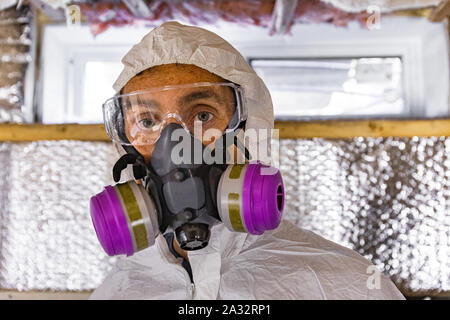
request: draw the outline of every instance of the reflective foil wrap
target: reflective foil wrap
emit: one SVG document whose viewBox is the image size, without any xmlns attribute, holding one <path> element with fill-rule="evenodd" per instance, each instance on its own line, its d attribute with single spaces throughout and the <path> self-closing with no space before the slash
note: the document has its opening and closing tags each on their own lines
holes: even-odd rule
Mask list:
<svg viewBox="0 0 450 320">
<path fill-rule="evenodd" d="M 411 296 L 422 296 L 449 293 L 450 283 L 450 137 L 415 138 L 360 138 L 336 140 L 313 139 L 309 140 L 280 140 L 280 165 L 285 185 L 285 218 L 328 239 L 355 250 L 371 261 L 395 282 L 404 295 Z"/>
<path fill-rule="evenodd" d="M 2 175 L 7 175 L 2 184 L 1 196 L 0 273 L 0 287 L 9 289 L 28 290 L 84 290 L 93 289 L 99 285 L 114 260 L 106 256 L 97 239 L 89 212 L 89 200 L 92 195 L 101 191 L 105 185 L 113 184 L 111 171 L 115 158 L 115 153 L 110 143 L 96 143 L 72 141 L 43 141 L 30 143 L 12 144 L 0 144 L 0 159 L 2 163 Z"/>
<path fill-rule="evenodd" d="M 31 42 L 31 9 L 27 6 L 23 6 L 18 10 L 14 6 L 8 9 L 0 11 L 0 122 L 14 122 L 19 123 L 25 121 L 24 110 L 24 83 L 28 64 L 31 60 L 30 48 Z"/>
<path fill-rule="evenodd" d="M 431 296 L 450 293 L 450 138 L 440 137 L 416 138 L 360 138 L 335 140 L 315 139 L 281 140 L 272 149 L 279 152 L 279 163 L 285 186 L 285 218 L 328 239 L 355 250 L 371 261 L 393 280 L 406 296 Z M 0 143 L 1 178 L 0 227 L 0 287 L 21 290 L 92 290 L 101 283 L 115 260 L 104 253 L 97 239 L 89 216 L 89 199 L 106 185 L 112 184 L 111 169 L 117 156 L 111 143 L 68 141 L 44 141 L 30 143 L 12 144 Z"/>
</svg>

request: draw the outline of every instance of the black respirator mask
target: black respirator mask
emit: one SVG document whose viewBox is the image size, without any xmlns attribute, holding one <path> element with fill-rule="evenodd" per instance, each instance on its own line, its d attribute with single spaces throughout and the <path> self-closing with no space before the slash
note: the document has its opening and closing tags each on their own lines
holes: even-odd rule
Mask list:
<svg viewBox="0 0 450 320">
<path fill-rule="evenodd" d="M 278 170 L 259 162 L 251 162 L 249 153 L 237 137 L 245 124 L 245 114 L 242 109 L 241 92 L 232 83 L 220 84 L 197 84 L 186 86 L 174 86 L 160 92 L 147 91 L 113 98 L 107 101 L 103 106 L 106 129 L 113 141 L 120 143 L 126 152 L 115 164 L 113 170 L 114 181 L 118 182 L 122 171 L 132 164 L 134 178 L 142 184 L 133 180 L 105 187 L 103 191 L 91 198 L 91 216 L 100 243 L 108 255 L 131 254 L 153 245 L 158 234 L 173 231 L 181 248 L 185 250 L 198 250 L 208 245 L 212 226 L 222 222 L 231 231 L 259 234 L 277 227 L 280 223 L 284 202 L 284 191 L 282 179 Z M 206 105 L 205 99 L 217 99 L 210 93 L 219 91 L 218 85 L 231 88 L 235 95 L 233 101 L 235 109 L 233 118 L 223 134 L 214 143 L 214 148 L 203 145 L 201 140 L 195 138 L 188 120 L 188 115 L 170 113 L 141 119 L 142 102 L 153 98 L 152 94 L 170 94 L 172 89 L 181 90 L 186 89 L 186 95 L 191 99 L 198 95 Z M 135 123 L 141 124 L 131 132 L 135 141 L 154 142 L 150 162 L 146 163 L 144 159 L 130 143 L 124 129 L 129 119 L 124 118 L 125 113 L 135 115 Z M 228 150 L 231 145 L 236 146 L 245 156 L 246 162 L 238 164 L 230 164 L 234 158 Z M 177 122 L 168 122 L 174 118 Z"/>
</svg>

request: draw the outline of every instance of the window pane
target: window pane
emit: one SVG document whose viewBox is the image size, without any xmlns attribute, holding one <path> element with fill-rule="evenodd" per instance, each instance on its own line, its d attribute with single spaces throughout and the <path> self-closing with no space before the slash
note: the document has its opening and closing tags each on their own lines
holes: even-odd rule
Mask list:
<svg viewBox="0 0 450 320">
<path fill-rule="evenodd" d="M 80 122 L 101 123 L 103 122 L 102 109 L 102 105 L 106 99 L 112 97 L 115 93 L 112 87 L 114 81 L 122 69 L 122 65 L 119 61 L 115 62 L 107 61 L 88 61 L 85 65 L 83 79 L 84 79 L 83 84 L 82 111 L 80 113 L 81 117 Z"/>
<path fill-rule="evenodd" d="M 308 118 L 321 117 L 399 115 L 406 113 L 402 89 L 402 62 L 400 58 L 350 58 L 348 59 L 297 59 L 293 60 L 279 59 L 259 59 L 251 60 L 252 66 L 264 81 L 269 89 L 273 98 L 275 118 L 294 118 L 303 117 Z"/>
</svg>

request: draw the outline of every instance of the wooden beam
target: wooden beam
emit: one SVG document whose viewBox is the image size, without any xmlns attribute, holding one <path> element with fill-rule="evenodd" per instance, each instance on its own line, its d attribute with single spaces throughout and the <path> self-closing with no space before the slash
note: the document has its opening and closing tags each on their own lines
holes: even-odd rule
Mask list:
<svg viewBox="0 0 450 320">
<path fill-rule="evenodd" d="M 0 289 L 0 300 L 87 300 L 93 291 L 82 291 L 78 292 L 72 291 L 24 291 L 10 290 Z"/>
<path fill-rule="evenodd" d="M 398 10 L 392 11 L 393 12 L 388 14 L 390 14 L 398 16 L 402 16 L 419 17 L 429 17 L 429 16 L 433 10 L 432 6 L 427 8 L 405 9 Z"/>
<path fill-rule="evenodd" d="M 341 120 L 302 122 L 277 122 L 275 128 L 279 129 L 279 139 L 312 138 L 316 137 L 321 138 L 341 138 L 364 137 L 389 137 L 393 136 L 398 137 L 431 136 L 450 136 L 450 119 L 436 119 L 432 120 L 345 120 Z"/>
<path fill-rule="evenodd" d="M 450 0 L 442 0 L 438 6 L 430 13 L 428 17 L 429 21 L 434 22 L 440 22 L 444 20 L 445 18 L 450 17 Z"/>
<path fill-rule="evenodd" d="M 0 126 L 0 141 L 9 141 L 13 142 L 20 141 L 56 140 L 70 140 L 93 141 L 110 141 L 102 124 L 85 125 L 75 124 L 60 124 L 54 125 L 32 124 L 4 124 Z"/>
<path fill-rule="evenodd" d="M 435 119 L 431 120 L 338 120 L 316 121 L 279 121 L 275 122 L 275 128 L 279 130 L 279 135 L 280 139 L 320 138 L 341 138 L 364 137 L 388 137 L 392 136 L 401 137 L 426 136 L 450 136 L 450 119 Z M 2 124 L 0 127 L 0 141 L 18 142 L 23 141 L 56 140 L 106 141 L 110 141 L 102 124 L 89 124 L 85 125 L 75 124 L 62 124 L 54 125 L 32 124 Z"/>
</svg>

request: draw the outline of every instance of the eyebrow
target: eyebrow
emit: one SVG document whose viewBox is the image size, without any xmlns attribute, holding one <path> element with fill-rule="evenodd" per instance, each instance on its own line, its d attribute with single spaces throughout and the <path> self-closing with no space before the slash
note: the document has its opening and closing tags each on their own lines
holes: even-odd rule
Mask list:
<svg viewBox="0 0 450 320">
<path fill-rule="evenodd" d="M 159 107 L 160 105 L 156 100 L 152 99 L 147 99 L 143 98 L 145 99 L 140 99 L 137 101 L 137 105 L 139 106 L 150 107 L 150 108 L 155 107 Z M 125 104 L 125 106 L 128 110 L 130 108 L 130 104 L 129 102 Z"/>
<path fill-rule="evenodd" d="M 196 91 L 191 93 L 185 96 L 178 99 L 178 101 L 177 101 L 179 105 L 186 105 L 194 101 L 199 99 L 212 98 L 218 102 L 219 104 L 223 104 L 223 100 L 222 99 L 217 93 L 210 89 L 206 89 L 208 90 Z"/>
</svg>

